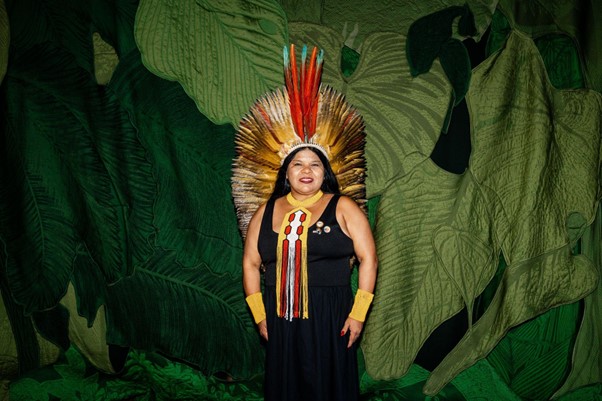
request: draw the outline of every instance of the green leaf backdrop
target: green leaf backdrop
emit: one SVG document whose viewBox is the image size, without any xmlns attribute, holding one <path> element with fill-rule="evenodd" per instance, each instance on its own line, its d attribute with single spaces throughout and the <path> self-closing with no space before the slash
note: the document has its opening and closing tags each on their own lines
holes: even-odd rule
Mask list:
<svg viewBox="0 0 602 401">
<path fill-rule="evenodd" d="M 117 400 L 176 399 L 261 399 L 263 349 L 244 301 L 241 280 L 242 245 L 230 192 L 236 123 L 259 95 L 282 84 L 281 48 L 287 43 L 317 45 L 325 50 L 324 82 L 343 92 L 366 120 L 369 211 L 380 261 L 375 300 L 361 343 L 360 366 L 363 400 L 414 400 L 436 395 L 440 400 L 594 400 L 602 396 L 600 253 L 601 216 L 599 211 L 602 114 L 600 40 L 602 7 L 594 1 L 418 1 L 395 2 L 266 0 L 239 1 L 93 0 L 0 0 L 0 118 L 2 131 L 0 153 L 0 400 L 95 399 Z"/>
</svg>

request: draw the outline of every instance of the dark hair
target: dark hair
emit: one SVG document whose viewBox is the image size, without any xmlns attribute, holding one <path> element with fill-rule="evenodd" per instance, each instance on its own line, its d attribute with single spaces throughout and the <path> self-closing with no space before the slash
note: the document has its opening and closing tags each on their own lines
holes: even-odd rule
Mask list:
<svg viewBox="0 0 602 401">
<path fill-rule="evenodd" d="M 327 158 L 320 150 L 310 146 L 304 146 L 296 149 L 287 156 L 279 170 L 275 184 L 274 190 L 271 195 L 270 199 L 276 199 L 285 195 L 291 191 L 291 188 L 286 177 L 288 167 L 295 155 L 302 150 L 310 150 L 318 156 L 324 167 L 324 177 L 322 185 L 320 189 L 325 193 L 340 194 L 339 184 Z"/>
</svg>

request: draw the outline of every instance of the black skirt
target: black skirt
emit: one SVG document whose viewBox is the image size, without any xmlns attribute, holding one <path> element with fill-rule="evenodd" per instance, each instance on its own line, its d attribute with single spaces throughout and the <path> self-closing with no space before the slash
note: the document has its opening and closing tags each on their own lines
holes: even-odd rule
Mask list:
<svg viewBox="0 0 602 401">
<path fill-rule="evenodd" d="M 290 321 L 276 317 L 276 300 L 274 287 L 266 287 L 264 302 L 267 310 L 268 340 L 266 347 L 266 364 L 264 394 L 265 401 L 355 401 L 359 399 L 359 385 L 356 343 L 348 349 L 349 331 L 344 337 L 339 336 L 352 306 L 353 298 L 350 286 L 329 287 L 309 286 L 309 319 L 294 319 Z"/>
</svg>

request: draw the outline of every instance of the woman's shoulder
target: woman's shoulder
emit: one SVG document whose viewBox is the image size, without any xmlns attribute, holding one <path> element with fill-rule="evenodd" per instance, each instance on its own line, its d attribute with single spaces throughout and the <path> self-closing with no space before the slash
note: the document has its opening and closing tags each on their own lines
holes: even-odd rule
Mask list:
<svg viewBox="0 0 602 401">
<path fill-rule="evenodd" d="M 337 206 L 338 207 L 345 209 L 351 209 L 355 210 L 356 209 L 360 210 L 359 206 L 356 201 L 351 198 L 351 197 L 344 195 L 339 195 Z"/>
<path fill-rule="evenodd" d="M 266 209 L 268 201 L 260 205 L 256 210 L 251 218 L 250 222 L 252 223 L 256 221 L 261 220 Z"/>
<path fill-rule="evenodd" d="M 338 201 L 336 209 L 337 216 L 345 220 L 350 219 L 354 220 L 360 218 L 360 219 L 366 217 L 364 211 L 360 207 L 357 202 L 350 197 L 349 196 L 341 195 Z"/>
</svg>

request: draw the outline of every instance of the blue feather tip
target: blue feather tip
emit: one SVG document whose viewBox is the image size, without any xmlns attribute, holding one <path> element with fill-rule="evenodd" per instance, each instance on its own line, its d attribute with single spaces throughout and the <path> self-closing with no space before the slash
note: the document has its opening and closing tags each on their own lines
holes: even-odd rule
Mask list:
<svg viewBox="0 0 602 401">
<path fill-rule="evenodd" d="M 285 69 L 289 67 L 290 60 L 289 59 L 289 51 L 287 45 L 283 46 L 283 57 L 284 65 Z"/>
</svg>

